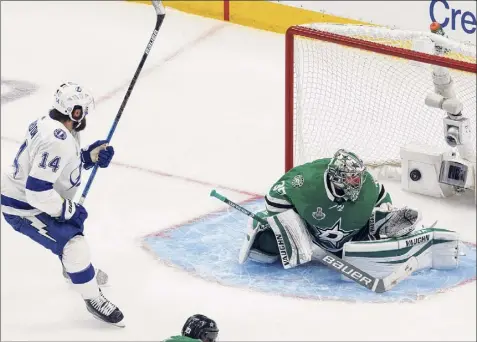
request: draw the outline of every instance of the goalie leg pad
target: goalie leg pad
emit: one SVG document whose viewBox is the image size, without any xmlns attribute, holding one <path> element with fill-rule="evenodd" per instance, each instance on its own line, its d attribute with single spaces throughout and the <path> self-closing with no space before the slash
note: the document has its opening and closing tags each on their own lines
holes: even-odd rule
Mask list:
<svg viewBox="0 0 477 342">
<path fill-rule="evenodd" d="M 252 248 L 249 255 L 250 260 L 251 260 L 255 262 L 267 264 L 271 264 L 277 261 L 278 259 L 278 255 L 275 255 L 269 254 L 258 249 Z"/>
<path fill-rule="evenodd" d="M 265 256 L 269 253 L 265 253 L 257 249 L 253 248 L 253 246 L 257 237 L 263 230 L 263 226 L 258 222 L 252 218 L 249 218 L 247 225 L 247 229 L 246 236 L 242 244 L 239 254 L 239 259 L 238 257 L 239 264 L 243 264 L 249 257 L 253 260 L 259 262 L 265 262 L 269 259 Z M 256 212 L 257 216 L 264 218 L 270 215 L 266 211 Z M 252 250 L 254 250 L 253 256 L 254 257 L 250 256 Z M 274 262 L 273 260 L 269 263 Z"/>
<path fill-rule="evenodd" d="M 459 263 L 459 238 L 458 233 L 449 230 L 433 228 L 428 228 L 413 232 L 413 233 L 404 237 L 379 240 L 380 241 L 365 241 L 357 242 L 353 241 L 345 243 L 343 250 L 343 259 L 375 277 L 385 277 L 392 273 L 395 269 L 401 265 L 414 255 L 417 258 L 418 264 L 417 270 L 432 268 L 437 269 L 449 269 L 456 268 Z"/>
<path fill-rule="evenodd" d="M 306 263 L 310 261 L 313 253 L 312 247 L 313 245 L 310 233 L 309 233 L 305 223 L 297 213 L 293 209 L 288 210 L 268 218 L 267 220 L 274 233 L 278 246 L 278 248 L 283 267 L 286 269 L 292 268 L 298 265 Z"/>
<path fill-rule="evenodd" d="M 436 229 L 433 234 L 432 267 L 434 269 L 454 269 L 458 267 L 460 254 L 459 249 L 460 246 L 458 233 L 451 231 Z"/>
</svg>

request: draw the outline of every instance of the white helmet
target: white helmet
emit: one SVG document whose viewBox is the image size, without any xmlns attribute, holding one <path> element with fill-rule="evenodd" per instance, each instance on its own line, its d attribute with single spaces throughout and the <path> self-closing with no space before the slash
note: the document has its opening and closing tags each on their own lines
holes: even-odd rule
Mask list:
<svg viewBox="0 0 477 342">
<path fill-rule="evenodd" d="M 90 92 L 73 82 L 65 82 L 55 91 L 53 107 L 64 115 L 68 115 L 72 121 L 81 122 L 88 113 L 90 109 L 94 109 L 94 99 Z M 73 115 L 75 109 L 81 109 L 81 116 Z"/>
</svg>

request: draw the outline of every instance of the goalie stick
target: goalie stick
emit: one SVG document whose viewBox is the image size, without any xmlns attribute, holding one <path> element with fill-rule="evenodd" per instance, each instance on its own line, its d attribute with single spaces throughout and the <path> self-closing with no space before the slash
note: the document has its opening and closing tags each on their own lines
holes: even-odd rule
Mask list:
<svg viewBox="0 0 477 342">
<path fill-rule="evenodd" d="M 156 23 L 152 34 L 141 60 L 131 81 L 112 126 L 107 137 L 108 144 L 110 142 L 112 137 L 114 133 L 130 96 L 147 58 L 157 36 L 162 24 L 165 17 L 165 9 L 161 1 L 157 0 L 153 0 L 152 4 L 156 12 Z M 96 174 L 98 169 L 98 165 L 96 164 L 93 169 L 86 185 L 81 196 L 79 203 L 83 204 Z"/>
<path fill-rule="evenodd" d="M 358 284 L 367 288 L 377 293 L 382 293 L 391 289 L 400 282 L 412 274 L 413 271 L 417 269 L 418 262 L 416 258 L 412 257 L 404 263 L 397 269 L 389 275 L 383 278 L 378 278 L 373 276 L 331 253 L 322 249 L 322 252 L 318 259 L 322 263 L 328 267 L 340 273 Z M 259 222 L 264 228 L 261 229 L 267 229 L 269 226 L 266 220 L 258 216 L 213 190 L 212 189 L 210 196 L 214 197 Z"/>
</svg>

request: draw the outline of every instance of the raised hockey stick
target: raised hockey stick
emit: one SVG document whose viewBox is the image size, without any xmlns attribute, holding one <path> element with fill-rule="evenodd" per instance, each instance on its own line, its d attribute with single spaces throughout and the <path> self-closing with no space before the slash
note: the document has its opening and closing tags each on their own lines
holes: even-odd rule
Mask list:
<svg viewBox="0 0 477 342">
<path fill-rule="evenodd" d="M 157 15 L 155 27 L 150 39 L 145 50 L 141 60 L 138 66 L 121 104 L 112 126 L 107 137 L 107 141 L 110 142 L 112 137 L 114 133 L 130 96 L 147 58 L 157 36 L 161 26 L 165 17 L 165 9 L 161 1 L 157 0 L 153 0 L 152 3 Z M 95 165 L 91 173 L 87 183 L 84 189 L 79 202 L 82 205 L 89 191 L 98 169 L 98 165 Z"/>
<path fill-rule="evenodd" d="M 339 272 L 343 275 L 357 283 L 377 293 L 382 293 L 388 291 L 411 274 L 418 266 L 416 257 L 412 257 L 391 274 L 383 278 L 376 278 L 333 254 L 322 249 L 323 253 L 319 256 L 318 260 L 323 264 L 332 269 Z M 264 229 L 268 228 L 269 226 L 267 221 L 221 195 L 214 190 L 212 190 L 210 196 L 214 197 L 254 219 L 264 226 Z"/>
</svg>

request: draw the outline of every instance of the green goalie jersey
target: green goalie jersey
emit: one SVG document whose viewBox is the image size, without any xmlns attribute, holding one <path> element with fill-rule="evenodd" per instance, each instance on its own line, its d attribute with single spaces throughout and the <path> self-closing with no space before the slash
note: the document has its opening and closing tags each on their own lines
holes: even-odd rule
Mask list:
<svg viewBox="0 0 477 342">
<path fill-rule="evenodd" d="M 178 335 L 174 336 L 172 336 L 162 342 L 202 342 L 198 339 L 194 339 L 189 337 Z"/>
<path fill-rule="evenodd" d="M 275 183 L 265 197 L 267 212 L 271 215 L 293 208 L 307 224 L 308 228 L 316 243 L 330 252 L 340 252 L 345 243 L 351 240 L 368 240 L 368 222 L 373 212 L 374 207 L 386 202 L 391 203 L 391 199 L 381 184 L 374 180 L 371 174 L 367 171 L 358 199 L 354 202 L 341 200 L 332 196 L 328 182 L 327 167 L 332 159 L 326 158 L 298 166 L 290 170 Z"/>
</svg>

